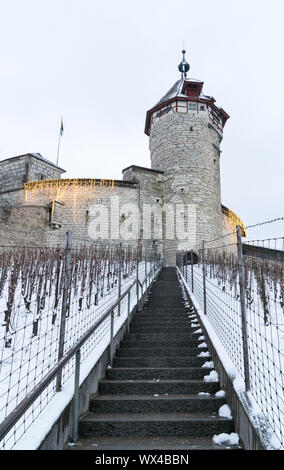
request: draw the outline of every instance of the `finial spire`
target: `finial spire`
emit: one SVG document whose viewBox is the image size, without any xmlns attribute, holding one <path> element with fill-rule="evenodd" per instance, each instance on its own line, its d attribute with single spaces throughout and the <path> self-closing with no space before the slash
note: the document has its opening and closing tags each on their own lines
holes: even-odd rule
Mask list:
<svg viewBox="0 0 284 470">
<path fill-rule="evenodd" d="M 185 56 L 186 50 L 183 49 L 182 51 L 183 57 L 182 61 L 179 65 L 178 68 L 182 75 L 182 78 L 185 78 L 187 75 L 188 70 L 189 72 L 190 66 L 185 59 Z"/>
</svg>

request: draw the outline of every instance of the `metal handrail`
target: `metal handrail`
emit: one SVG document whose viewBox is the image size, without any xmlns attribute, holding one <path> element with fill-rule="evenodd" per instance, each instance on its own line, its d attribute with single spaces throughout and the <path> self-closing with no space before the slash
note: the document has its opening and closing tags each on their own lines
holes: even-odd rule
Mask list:
<svg viewBox="0 0 284 470">
<path fill-rule="evenodd" d="M 81 348 L 88 339 L 95 331 L 109 316 L 123 299 L 128 295 L 135 284 L 139 283 L 141 284 L 139 279 L 135 279 L 133 282 L 106 312 L 101 318 L 97 320 L 71 348 L 66 353 L 57 363 L 56 365 L 46 376 L 19 404 L 5 419 L 0 425 L 0 440 L 2 440 L 29 408 L 58 374 L 69 361 L 79 352 Z M 161 267 L 160 263 L 155 273 L 153 267 L 147 275 L 147 278 L 153 276 L 153 280 L 158 273 Z M 149 283 L 148 290 L 150 285 Z"/>
</svg>

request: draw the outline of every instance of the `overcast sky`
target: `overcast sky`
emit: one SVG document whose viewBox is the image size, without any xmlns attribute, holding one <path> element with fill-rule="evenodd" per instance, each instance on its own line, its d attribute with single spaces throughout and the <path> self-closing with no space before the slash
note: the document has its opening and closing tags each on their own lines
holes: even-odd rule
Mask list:
<svg viewBox="0 0 284 470">
<path fill-rule="evenodd" d="M 283 204 L 284 170 L 283 158 L 284 136 L 283 124 L 284 102 L 284 26 L 284 0 L 177 0 L 173 1 L 163 0 L 0 0 L 0 136 L 0 155 L 1 159 L 29 152 L 38 152 L 55 163 L 61 114 L 64 120 L 64 135 L 61 143 L 60 164 L 67 172 L 64 177 L 122 178 L 120 170 L 132 164 L 150 167 L 148 138 L 144 133 L 146 111 L 160 99 L 180 76 L 177 67 L 181 59 L 181 51 L 184 42 L 191 68 L 189 76 L 204 81 L 204 93 L 215 97 L 217 105 L 223 107 L 231 115 L 224 132 L 221 161 L 222 203 L 236 212 L 247 225 L 284 215 Z M 249 232 L 252 237 L 283 236 L 283 222 Z"/>
</svg>

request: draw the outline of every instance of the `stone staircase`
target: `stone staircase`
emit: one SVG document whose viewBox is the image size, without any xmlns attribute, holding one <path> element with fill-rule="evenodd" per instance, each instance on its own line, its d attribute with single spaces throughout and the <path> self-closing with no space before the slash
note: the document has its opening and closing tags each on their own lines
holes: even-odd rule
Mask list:
<svg viewBox="0 0 284 470">
<path fill-rule="evenodd" d="M 200 347 L 205 339 L 198 339 L 202 333 L 196 333 L 200 326 L 190 324 L 196 317 L 185 305 L 175 268 L 164 268 L 155 283 L 143 310 L 135 314 L 130 326 L 130 332 L 122 341 L 114 359 L 113 368 L 106 368 L 106 377 L 99 383 L 99 393 L 91 397 L 89 412 L 80 420 L 79 427 L 80 438 L 74 449 L 120 450 L 127 449 L 190 449 L 218 449 L 235 447 L 215 445 L 212 440 L 214 434 L 234 432 L 234 423 L 230 419 L 219 417 L 218 410 L 225 403 L 225 399 L 214 396 L 220 388 L 219 382 L 208 382 L 203 380 L 204 376 L 209 374 L 212 369 L 201 367 L 207 361 L 211 361 L 210 356 L 200 357 L 200 353 L 207 351 L 207 347 Z"/>
</svg>

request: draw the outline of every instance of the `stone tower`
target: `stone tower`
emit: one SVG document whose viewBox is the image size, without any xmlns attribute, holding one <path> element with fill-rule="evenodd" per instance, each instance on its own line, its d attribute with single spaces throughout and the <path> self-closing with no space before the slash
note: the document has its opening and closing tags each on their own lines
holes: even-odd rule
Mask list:
<svg viewBox="0 0 284 470">
<path fill-rule="evenodd" d="M 180 249 L 198 249 L 202 241 L 216 238 L 222 234 L 222 219 L 220 177 L 220 145 L 223 135 L 223 128 L 229 116 L 224 110 L 216 105 L 214 98 L 203 94 L 203 82 L 192 78 L 187 78 L 189 66 L 184 57 L 185 51 L 183 51 L 183 59 L 179 67 L 181 77 L 158 103 L 147 112 L 145 132 L 149 137 L 149 145 L 151 156 L 151 169 L 163 171 L 164 175 L 163 192 L 163 200 L 164 206 L 168 204 L 175 206 L 175 218 L 169 216 L 165 223 L 168 229 L 170 224 L 174 224 L 176 238 L 169 240 L 166 235 L 166 229 L 164 229 L 164 248 L 165 264 L 170 265 L 175 264 L 176 251 Z M 189 238 L 185 237 L 182 232 L 188 232 Z"/>
</svg>

